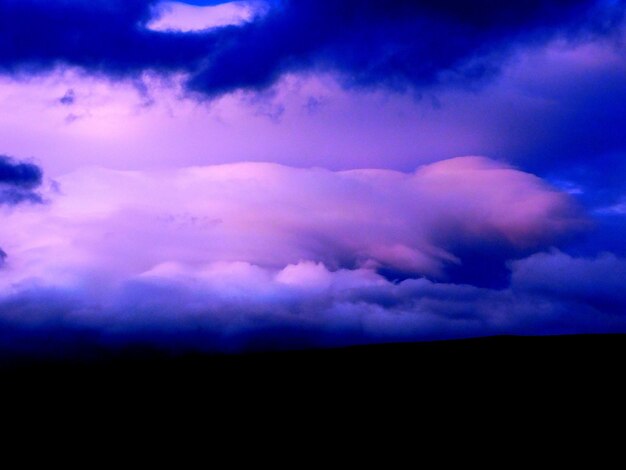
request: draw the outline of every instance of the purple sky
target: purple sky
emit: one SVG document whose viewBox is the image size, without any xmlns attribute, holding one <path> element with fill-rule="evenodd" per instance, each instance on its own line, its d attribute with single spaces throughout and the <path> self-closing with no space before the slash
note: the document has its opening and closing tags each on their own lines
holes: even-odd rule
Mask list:
<svg viewBox="0 0 626 470">
<path fill-rule="evenodd" d="M 97 346 L 147 342 L 160 347 L 237 351 L 249 348 L 284 348 L 490 335 L 626 331 L 626 57 L 623 1 L 536 0 L 493 7 L 487 2 L 412 0 L 331 2 L 310 0 L 211 2 L 0 0 L 0 350 L 73 348 L 87 336 Z M 40 345 L 37 332 L 47 332 L 50 341 Z"/>
</svg>

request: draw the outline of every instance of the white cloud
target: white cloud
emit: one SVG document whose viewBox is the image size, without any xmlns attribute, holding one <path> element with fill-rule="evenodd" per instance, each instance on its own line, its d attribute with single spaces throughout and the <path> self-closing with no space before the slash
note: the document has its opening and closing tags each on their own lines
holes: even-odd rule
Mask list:
<svg viewBox="0 0 626 470">
<path fill-rule="evenodd" d="M 174 1 L 164 1 L 157 6 L 159 15 L 148 24 L 148 28 L 157 31 L 176 31 L 185 32 L 205 30 L 223 26 L 236 25 L 248 22 L 264 12 L 267 6 L 263 1 L 257 0 L 250 1 L 234 1 L 211 6 L 200 6 L 190 5 Z"/>
</svg>

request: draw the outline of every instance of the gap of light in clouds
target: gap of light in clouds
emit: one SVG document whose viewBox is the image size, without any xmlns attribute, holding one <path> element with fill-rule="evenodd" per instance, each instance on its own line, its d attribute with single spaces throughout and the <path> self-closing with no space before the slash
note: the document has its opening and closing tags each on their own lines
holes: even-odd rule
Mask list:
<svg viewBox="0 0 626 470">
<path fill-rule="evenodd" d="M 176 31 L 180 32 L 201 31 L 213 28 L 241 24 L 253 20 L 255 16 L 263 14 L 267 6 L 263 0 L 225 2 L 215 5 L 202 6 L 192 5 L 174 1 L 168 1 L 162 2 L 155 7 L 159 14 L 146 26 L 150 29 L 156 31 Z"/>
</svg>

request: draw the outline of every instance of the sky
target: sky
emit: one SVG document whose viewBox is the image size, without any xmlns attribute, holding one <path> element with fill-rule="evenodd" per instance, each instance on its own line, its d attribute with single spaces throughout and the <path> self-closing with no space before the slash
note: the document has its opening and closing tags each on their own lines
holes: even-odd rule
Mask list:
<svg viewBox="0 0 626 470">
<path fill-rule="evenodd" d="M 0 0 L 0 353 L 77 354 L 86 349 L 144 346 L 174 351 L 234 352 L 444 339 L 507 334 L 526 335 L 626 332 L 626 3 L 622 0 L 531 0 L 506 2 L 446 0 L 253 0 L 229 1 L 89 0 Z"/>
</svg>

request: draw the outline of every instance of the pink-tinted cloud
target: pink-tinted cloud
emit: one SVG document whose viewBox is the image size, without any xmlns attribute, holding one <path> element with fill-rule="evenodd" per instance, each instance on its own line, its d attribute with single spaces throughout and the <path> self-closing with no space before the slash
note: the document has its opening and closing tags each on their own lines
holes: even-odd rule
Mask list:
<svg viewBox="0 0 626 470">
<path fill-rule="evenodd" d="M 247 163 L 183 169 L 175 172 L 121 172 L 94 168 L 83 170 L 59 178 L 61 194 L 51 196 L 52 204 L 8 214 L 0 231 L 5 249 L 11 256 L 3 276 L 8 280 L 35 278 L 50 280 L 81 278 L 87 272 L 116 279 L 138 276 L 164 263 L 176 263 L 191 267 L 218 262 L 244 262 L 276 270 L 301 261 L 320 262 L 330 269 L 349 268 L 386 269 L 446 280 L 446 267 L 463 263 L 458 251 L 488 242 L 515 254 L 549 245 L 583 224 L 568 196 L 551 189 L 538 178 L 481 157 L 463 157 L 423 166 L 413 173 L 378 170 L 329 171 L 322 169 L 298 169 L 272 164 Z"/>
<path fill-rule="evenodd" d="M 382 170 L 329 171 L 253 163 L 188 168 L 173 172 L 124 172 L 94 168 L 81 170 L 59 178 L 60 189 L 48 193 L 50 204 L 4 213 L 0 239 L 9 256 L 0 274 L 0 331 L 15 339 L 42 328 L 62 328 L 71 344 L 73 332 L 90 331 L 106 344 L 132 342 L 140 338 L 160 345 L 213 350 L 238 350 L 249 347 L 294 347 L 501 333 L 545 313 L 549 319 L 563 312 L 559 304 L 537 310 L 533 294 L 518 297 L 514 290 L 497 291 L 447 283 L 448 269 L 465 261 L 456 253 L 486 243 L 503 247 L 514 256 L 548 246 L 564 235 L 581 227 L 581 221 L 568 196 L 553 189 L 536 177 L 481 157 L 461 157 L 421 167 L 411 173 Z M 383 271 L 408 271 L 413 278 L 394 283 Z M 10 341 L 3 346 L 20 349 Z M 522 263 L 513 269 L 524 272 Z"/>
</svg>

